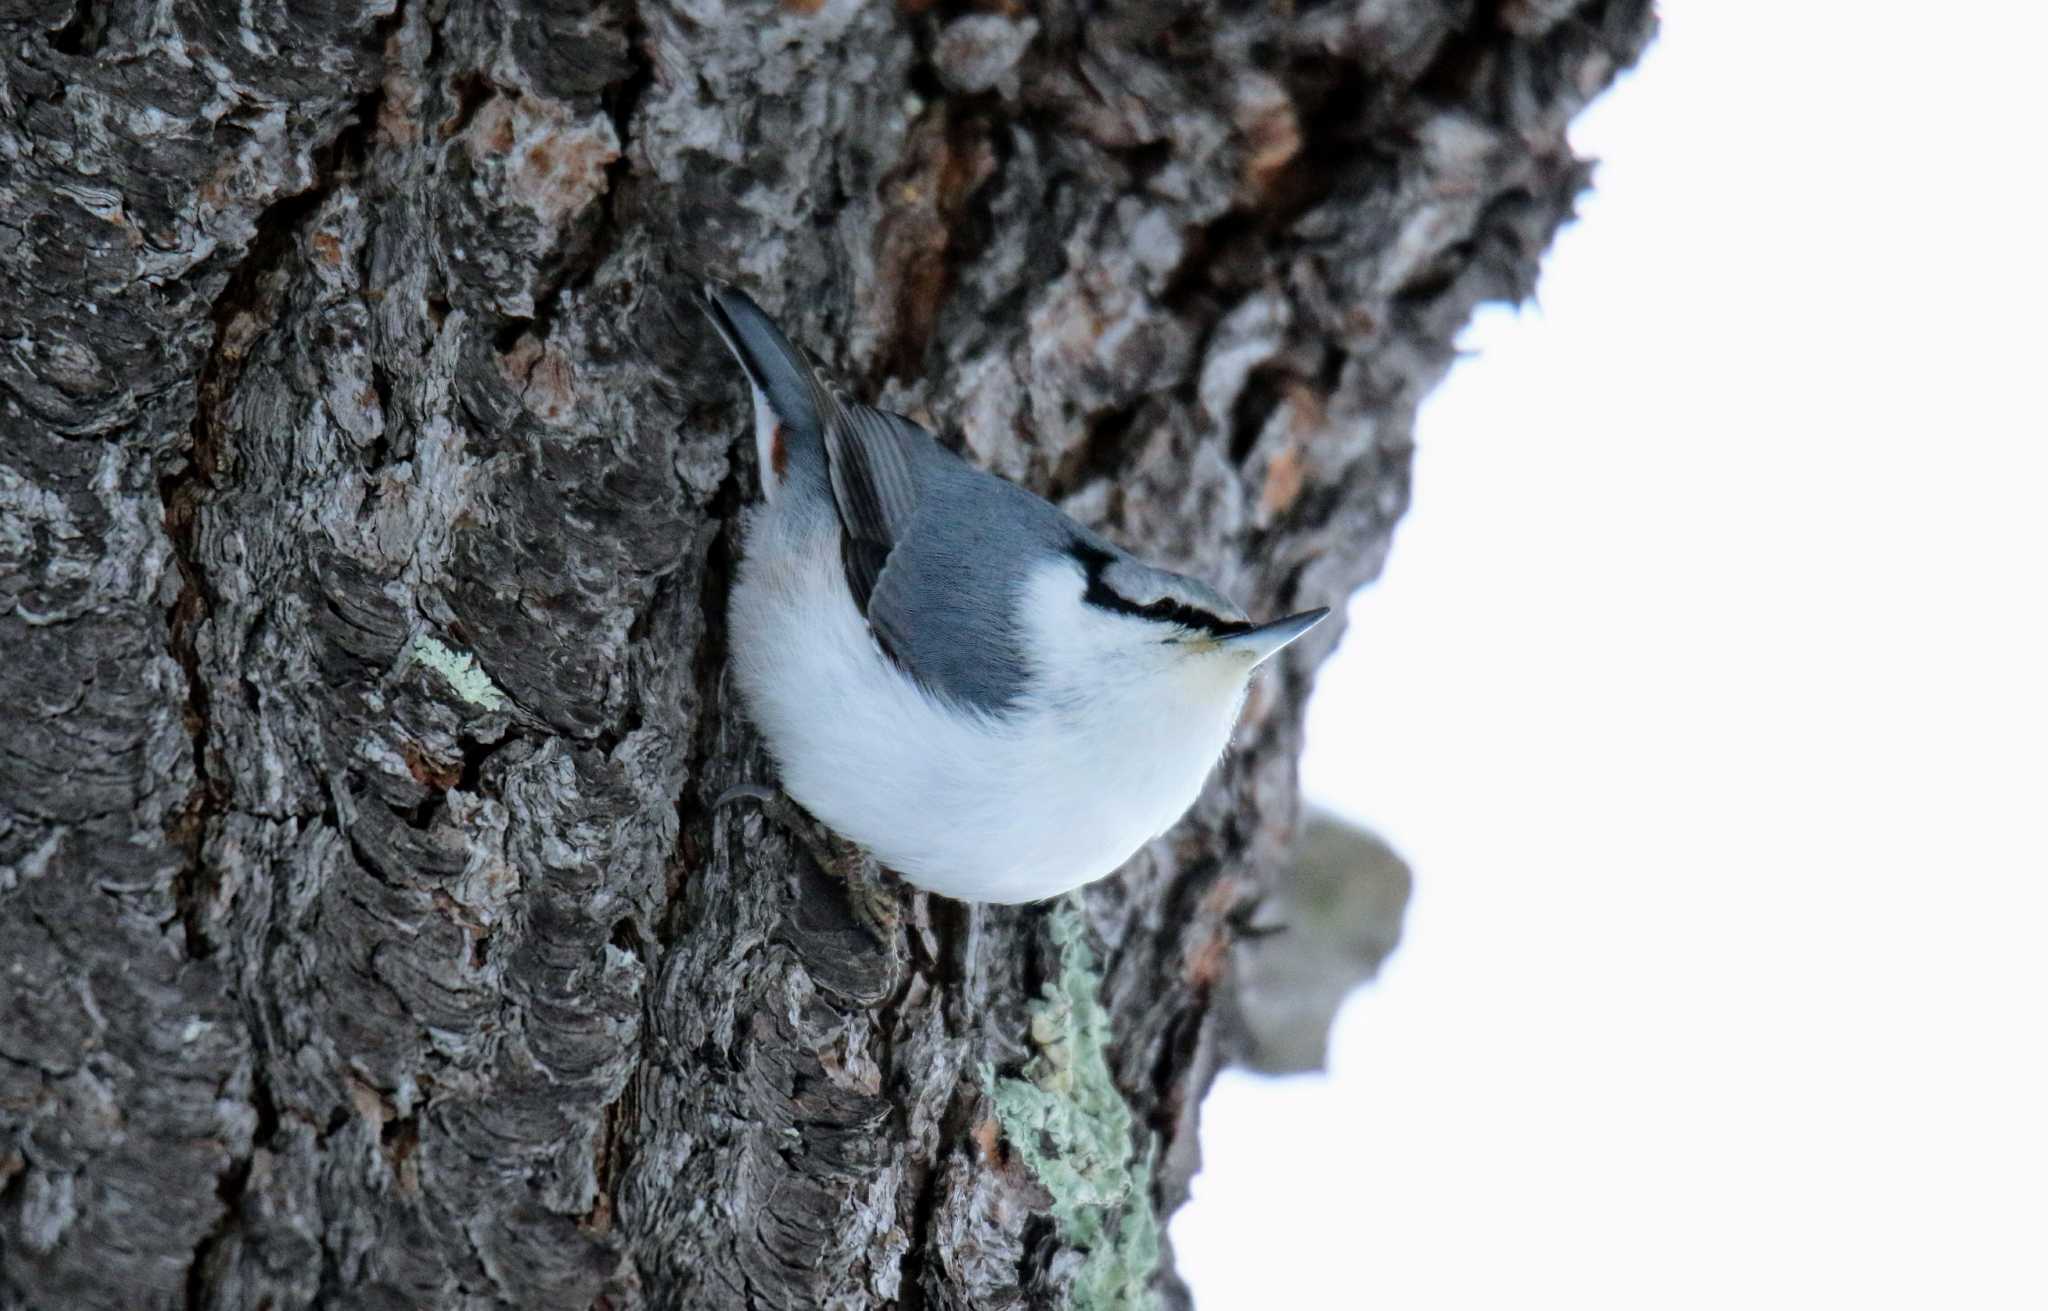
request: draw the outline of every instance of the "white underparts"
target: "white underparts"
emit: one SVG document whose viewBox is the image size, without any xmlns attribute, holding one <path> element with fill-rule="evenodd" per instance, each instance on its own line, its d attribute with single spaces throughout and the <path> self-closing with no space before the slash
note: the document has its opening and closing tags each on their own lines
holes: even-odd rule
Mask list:
<svg viewBox="0 0 2048 1311">
<path fill-rule="evenodd" d="M 920 887 L 969 901 L 1020 902 L 1053 896 L 1108 874 L 1184 814 L 1227 744 L 1251 667 L 1248 658 L 1212 646 L 1160 641 L 1160 626 L 1084 604 L 1081 569 L 1064 558 L 1048 562 L 1030 581 L 1022 613 L 1034 666 L 1031 694 L 1014 711 L 997 719 L 954 705 L 922 689 L 879 649 L 842 576 L 836 520 L 827 506 L 798 505 L 801 495 L 753 511 L 730 608 L 734 674 L 777 762 L 785 790 L 817 817 Z M 763 460 L 763 486 L 771 486 L 772 459 Z"/>
</svg>

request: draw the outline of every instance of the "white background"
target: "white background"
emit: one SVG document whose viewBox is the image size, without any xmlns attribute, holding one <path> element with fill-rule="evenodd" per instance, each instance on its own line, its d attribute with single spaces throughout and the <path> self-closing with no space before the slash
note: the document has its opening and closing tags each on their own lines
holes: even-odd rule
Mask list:
<svg viewBox="0 0 2048 1311">
<path fill-rule="evenodd" d="M 1338 1018 L 1330 1074 L 1278 1081 L 1226 1073 L 1205 1108 L 1205 1170 L 1171 1232 L 1201 1311 L 1289 1308 L 2048 1308 L 2048 419 L 2048 267 L 2048 27 L 2036 6 L 1681 2 L 1643 65 L 1576 125 L 1577 149 L 1606 162 L 1547 262 L 1538 309 L 1485 311 L 1420 425 L 1415 500 L 1382 581 L 1361 595 L 1311 711 L 1307 791 L 1383 832 L 1412 861 L 1418 881 L 1404 946 Z"/>
</svg>

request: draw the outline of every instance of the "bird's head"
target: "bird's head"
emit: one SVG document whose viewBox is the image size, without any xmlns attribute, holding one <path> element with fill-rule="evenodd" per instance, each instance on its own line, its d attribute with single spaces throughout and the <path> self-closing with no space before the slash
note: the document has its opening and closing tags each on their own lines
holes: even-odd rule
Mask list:
<svg viewBox="0 0 2048 1311">
<path fill-rule="evenodd" d="M 1232 714 L 1255 668 L 1320 622 L 1329 611 L 1320 608 L 1262 624 L 1253 624 L 1239 607 L 1200 580 L 1145 564 L 1095 541 L 1080 539 L 1068 549 L 1072 565 L 1059 592 L 1065 639 L 1059 643 L 1075 677 L 1110 685 L 1140 683 L 1162 690 L 1194 709 L 1207 702 L 1227 703 Z"/>
</svg>

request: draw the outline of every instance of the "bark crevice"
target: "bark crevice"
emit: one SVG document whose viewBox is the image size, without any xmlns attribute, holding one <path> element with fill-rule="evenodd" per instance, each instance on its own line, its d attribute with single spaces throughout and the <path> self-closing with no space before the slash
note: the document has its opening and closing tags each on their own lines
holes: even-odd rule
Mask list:
<svg viewBox="0 0 2048 1311">
<path fill-rule="evenodd" d="M 212 760 L 211 687 L 199 637 L 217 599 L 205 571 L 201 537 L 210 501 L 232 477 L 227 434 L 248 338 L 238 318 L 267 323 L 283 304 L 281 279 L 307 237 L 309 225 L 333 191 L 361 174 L 367 162 L 370 131 L 381 113 L 382 87 L 359 98 L 355 112 L 328 142 L 311 150 L 311 185 L 271 203 L 255 220 L 253 237 L 209 310 L 213 338 L 198 368 L 196 397 L 187 448 L 158 479 L 164 522 L 181 582 L 167 625 L 169 651 L 185 675 L 185 719 L 191 738 L 195 785 L 169 832 L 184 858 L 172 888 L 190 957 L 203 960 L 217 949 L 205 929 L 209 903 L 218 895 L 217 878 L 207 858 L 207 846 L 234 803 L 233 773 Z M 230 1157 L 215 1183 L 221 1214 L 193 1249 L 184 1287 L 185 1304 L 194 1311 L 208 1304 L 209 1258 L 240 1224 L 256 1153 L 270 1148 L 279 1120 L 260 1042 L 250 1065 L 247 1094 L 257 1120 L 247 1149 Z M 374 30 L 380 47 L 403 19 L 403 2 Z"/>
</svg>

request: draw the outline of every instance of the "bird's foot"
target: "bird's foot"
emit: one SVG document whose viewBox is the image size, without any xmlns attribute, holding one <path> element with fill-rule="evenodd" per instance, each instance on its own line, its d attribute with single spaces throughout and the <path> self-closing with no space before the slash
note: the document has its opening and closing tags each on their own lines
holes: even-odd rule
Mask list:
<svg viewBox="0 0 2048 1311">
<path fill-rule="evenodd" d="M 713 805 L 715 811 L 738 801 L 754 801 L 764 814 L 795 837 L 821 869 L 844 880 L 850 907 L 859 925 L 892 957 L 897 953 L 897 931 L 903 917 L 895 895 L 885 882 L 880 864 L 864 848 L 829 829 L 782 791 L 755 784 L 738 784 L 726 790 Z"/>
</svg>

